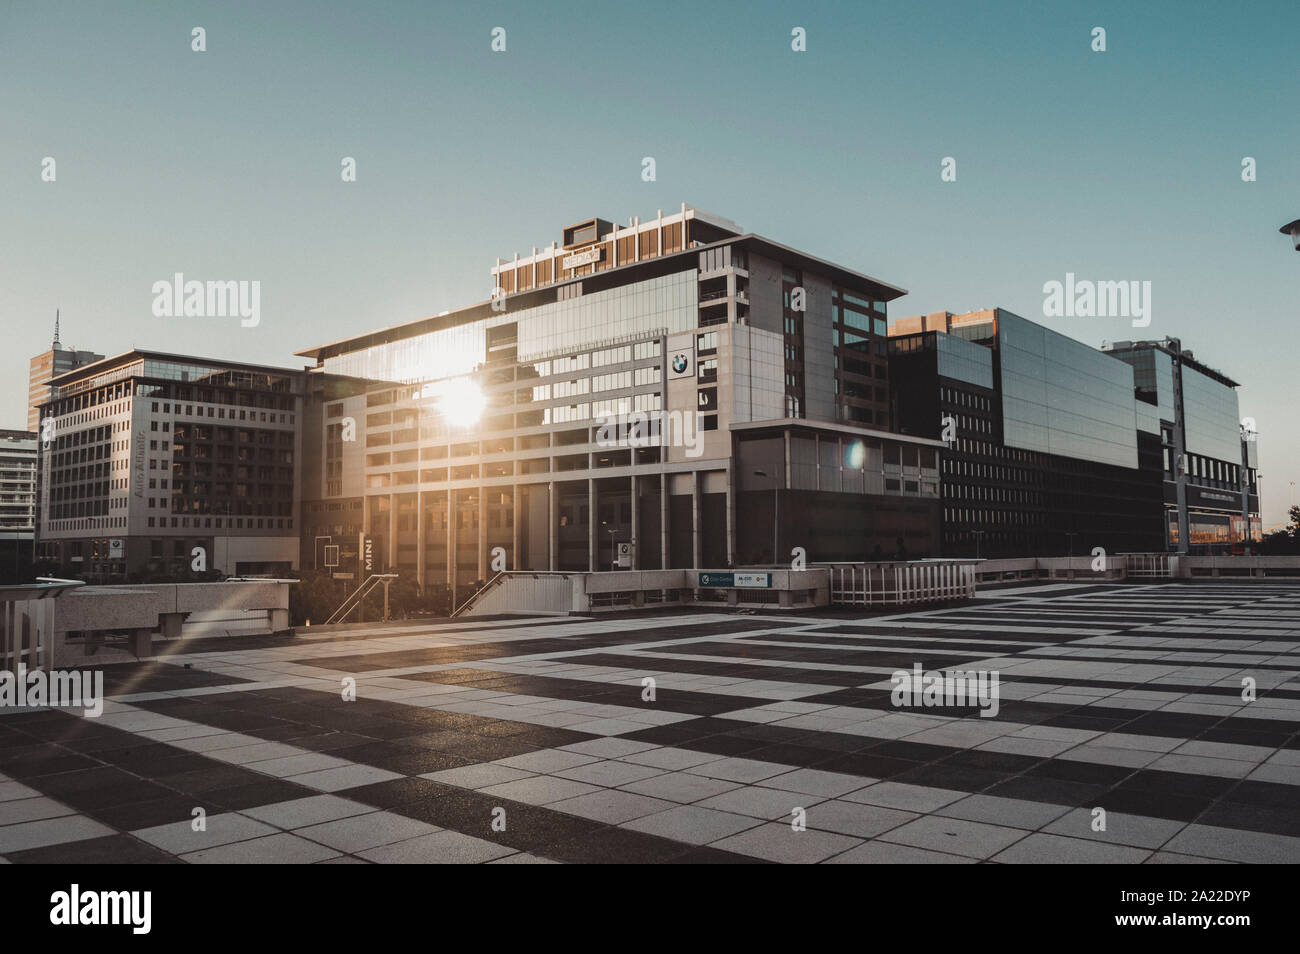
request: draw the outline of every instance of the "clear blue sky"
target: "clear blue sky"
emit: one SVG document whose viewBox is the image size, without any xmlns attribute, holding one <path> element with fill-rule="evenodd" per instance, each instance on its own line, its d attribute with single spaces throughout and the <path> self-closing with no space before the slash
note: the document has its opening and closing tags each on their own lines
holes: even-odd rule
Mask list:
<svg viewBox="0 0 1300 954">
<path fill-rule="evenodd" d="M 1283 520 L 1289 480 L 1300 480 L 1297 368 L 1300 258 L 1276 229 L 1300 213 L 1300 82 L 1295 69 L 1300 3 L 1133 2 L 617 3 L 79 3 L 0 0 L 0 396 L 0 426 L 23 426 L 28 357 L 48 347 L 55 308 L 62 308 L 65 344 L 114 354 L 134 346 L 294 366 L 296 349 L 485 299 L 493 260 L 555 240 L 561 226 L 595 214 L 621 221 L 690 202 L 762 234 L 910 289 L 892 314 L 1002 306 L 1095 345 L 1106 339 L 1178 336 L 1203 359 L 1241 381 L 1241 412 L 1258 420 L 1267 525 Z M 1126 319 L 1042 319 L 1043 284 L 1070 271 L 1084 279 L 1152 281 L 1153 324 L 1135 330 Z M 262 281 L 262 323 L 153 317 L 151 285 L 179 271 L 190 277 Z M 358 182 L 340 182 L 341 157 L 357 157 Z M 790 51 L 791 27 L 807 29 L 807 53 Z M 507 28 L 507 53 L 490 52 L 491 29 Z M 942 157 L 957 158 L 957 182 L 940 182 Z M 40 181 L 42 157 L 56 157 L 58 182 Z M 1242 157 L 1258 160 L 1258 182 L 1241 182 Z M 207 29 L 207 53 L 190 51 L 193 26 Z M 1092 27 L 1107 29 L 1107 53 L 1091 52 Z M 656 157 L 657 182 L 641 181 L 641 157 Z"/>
</svg>

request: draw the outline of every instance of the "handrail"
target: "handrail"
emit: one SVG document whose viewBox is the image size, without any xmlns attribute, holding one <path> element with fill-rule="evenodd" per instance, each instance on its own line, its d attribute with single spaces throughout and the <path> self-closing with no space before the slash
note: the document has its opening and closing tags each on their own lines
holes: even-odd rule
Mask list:
<svg viewBox="0 0 1300 954">
<path fill-rule="evenodd" d="M 454 608 L 451 614 L 451 618 L 459 617 L 462 613 L 471 607 L 484 592 L 498 584 L 501 579 L 506 576 L 508 571 L 499 571 L 483 584 L 483 586 L 478 589 L 473 593 L 458 607 Z"/>
<path fill-rule="evenodd" d="M 398 578 L 398 574 L 372 574 L 354 591 L 326 621 L 326 625 L 337 623 L 345 619 L 379 583 Z"/>
</svg>

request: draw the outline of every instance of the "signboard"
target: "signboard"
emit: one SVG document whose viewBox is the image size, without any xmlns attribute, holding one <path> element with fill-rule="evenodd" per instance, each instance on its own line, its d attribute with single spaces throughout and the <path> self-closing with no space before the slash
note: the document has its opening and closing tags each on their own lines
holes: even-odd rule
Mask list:
<svg viewBox="0 0 1300 954">
<path fill-rule="evenodd" d="M 373 572 L 373 543 L 371 538 L 363 532 L 360 537 L 360 542 L 363 568 L 365 573 L 369 574 Z"/>
<path fill-rule="evenodd" d="M 668 378 L 694 377 L 694 356 L 690 350 L 682 350 L 669 353 L 668 362 Z"/>
<path fill-rule="evenodd" d="M 123 544 L 123 540 L 119 538 L 109 539 L 109 559 L 122 559 L 124 555 Z"/>
<path fill-rule="evenodd" d="M 771 573 L 736 572 L 734 573 L 699 573 L 699 586 L 714 588 L 771 588 Z"/>
<path fill-rule="evenodd" d="M 324 566 L 328 568 L 339 566 L 339 561 L 340 545 L 324 545 Z"/>
<path fill-rule="evenodd" d="M 566 270 L 583 266 L 601 261 L 603 257 L 603 246 L 598 245 L 562 258 L 562 268 Z"/>
<path fill-rule="evenodd" d="M 629 542 L 620 542 L 616 544 L 616 566 L 620 568 L 631 568 L 633 565 L 633 545 Z"/>
</svg>

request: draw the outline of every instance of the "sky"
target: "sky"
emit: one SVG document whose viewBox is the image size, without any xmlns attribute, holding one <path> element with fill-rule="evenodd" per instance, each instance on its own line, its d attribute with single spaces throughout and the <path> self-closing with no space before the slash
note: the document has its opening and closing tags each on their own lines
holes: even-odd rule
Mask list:
<svg viewBox="0 0 1300 954">
<path fill-rule="evenodd" d="M 0 2 L 0 427 L 24 427 L 28 358 L 50 347 L 56 307 L 62 314 L 62 344 L 112 355 L 137 347 L 297 368 L 296 350 L 487 299 L 494 260 L 558 240 L 561 227 L 594 216 L 621 222 L 693 204 L 767 237 L 907 289 L 890 316 L 1001 306 L 1087 343 L 1171 336 L 1240 383 L 1240 411 L 1258 423 L 1265 527 L 1284 521 L 1292 481 L 1300 481 L 1300 426 L 1296 423 L 1300 257 L 1278 227 L 1300 216 L 1300 88 L 1295 53 L 1300 7 L 1294 0 L 1247 2 L 845 2 L 463 2 Z M 261 319 L 155 317 L 153 284 L 179 272 L 192 279 L 261 282 Z M 1075 280 L 1151 282 L 1149 327 L 1123 317 L 1045 317 L 1045 282 Z M 342 158 L 356 159 L 356 182 L 342 181 Z M 206 52 L 191 49 L 193 28 L 205 29 Z M 642 180 L 643 157 L 655 158 L 655 181 Z M 491 50 L 495 27 L 505 28 L 505 52 Z M 806 51 L 792 50 L 794 28 L 806 31 Z M 943 159 L 955 159 L 955 181 L 941 178 Z M 55 181 L 42 180 L 45 157 L 55 159 Z M 1095 27 L 1105 29 L 1106 51 L 1093 50 Z M 1243 181 L 1244 158 L 1254 158 L 1255 181 Z"/>
</svg>

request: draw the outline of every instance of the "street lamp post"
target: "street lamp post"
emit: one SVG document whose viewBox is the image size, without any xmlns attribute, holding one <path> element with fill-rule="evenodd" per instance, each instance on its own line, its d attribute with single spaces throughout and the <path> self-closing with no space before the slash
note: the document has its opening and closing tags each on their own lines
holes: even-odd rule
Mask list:
<svg viewBox="0 0 1300 954">
<path fill-rule="evenodd" d="M 602 521 L 602 525 L 606 527 L 607 531 L 610 535 L 611 545 L 611 572 L 617 571 L 617 556 L 615 540 L 615 536 L 617 533 L 617 528 L 609 525 L 609 521 Z"/>
</svg>

